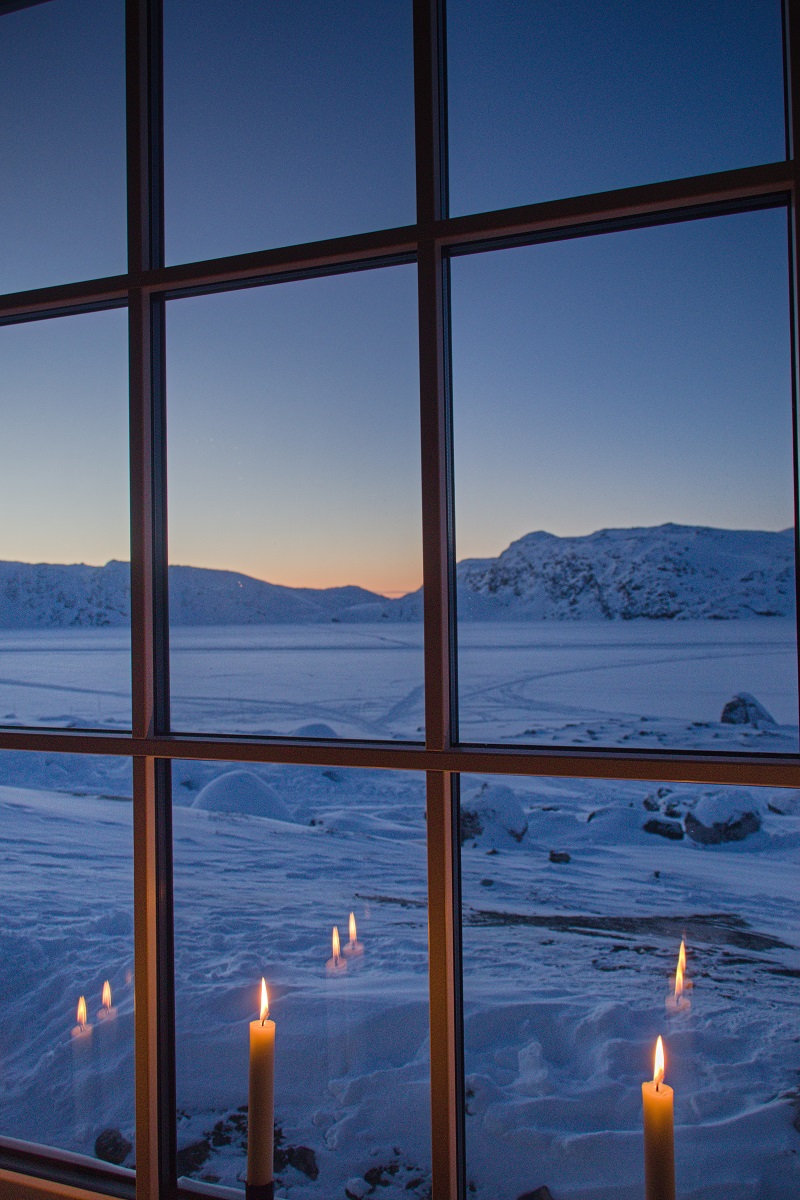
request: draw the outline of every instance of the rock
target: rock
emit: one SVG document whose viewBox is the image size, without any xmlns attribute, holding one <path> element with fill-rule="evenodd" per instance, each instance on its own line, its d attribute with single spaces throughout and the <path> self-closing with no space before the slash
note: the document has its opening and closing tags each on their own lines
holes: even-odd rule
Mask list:
<svg viewBox="0 0 800 1200">
<path fill-rule="evenodd" d="M 656 812 L 660 810 L 660 804 L 649 795 L 643 800 L 643 807 L 650 812 Z"/>
<path fill-rule="evenodd" d="M 659 835 L 671 840 L 681 840 L 684 836 L 684 830 L 680 823 L 676 821 L 666 820 L 651 818 L 642 827 L 645 832 Z"/>
<path fill-rule="evenodd" d="M 203 1140 L 180 1148 L 177 1153 L 177 1177 L 193 1175 L 207 1160 L 211 1153 L 209 1141 Z"/>
<path fill-rule="evenodd" d="M 345 1194 L 352 1200 L 361 1200 L 370 1192 L 370 1187 L 363 1178 L 355 1177 L 348 1180 L 345 1185 Z"/>
<path fill-rule="evenodd" d="M 720 719 L 722 723 L 751 725 L 756 728 L 776 725 L 776 721 L 754 696 L 749 693 L 743 692 L 735 695 L 724 707 Z"/>
<path fill-rule="evenodd" d="M 132 1144 L 123 1136 L 119 1130 L 109 1128 L 101 1132 L 96 1140 L 94 1150 L 95 1156 L 102 1161 L 117 1165 L 121 1165 L 133 1148 Z"/>
<path fill-rule="evenodd" d="M 692 840 L 701 844 L 712 845 L 742 840 L 761 829 L 761 801 L 756 799 L 747 789 L 729 787 L 702 793 L 684 819 L 685 832 Z"/>
<path fill-rule="evenodd" d="M 226 772 L 207 783 L 198 793 L 191 805 L 194 809 L 240 813 L 291 822 L 293 817 L 275 789 L 253 772 L 245 769 Z"/>
<path fill-rule="evenodd" d="M 517 1200 L 554 1200 L 547 1186 L 541 1186 L 534 1191 L 526 1193 L 518 1197 Z"/>
<path fill-rule="evenodd" d="M 715 823 L 710 827 L 703 825 L 690 812 L 685 819 L 686 832 L 691 839 L 698 843 L 710 845 L 743 840 L 750 834 L 757 832 L 761 826 L 761 821 L 757 814 L 751 813 L 745 813 L 737 820 L 725 824 Z"/>
<path fill-rule="evenodd" d="M 364 1177 L 365 1182 L 372 1188 L 376 1187 L 381 1183 L 384 1172 L 383 1166 L 375 1166 L 370 1168 L 365 1172 Z"/>
<path fill-rule="evenodd" d="M 494 880 L 490 878 L 485 878 L 480 881 L 481 886 L 490 887 L 494 885 Z"/>
<path fill-rule="evenodd" d="M 292 1146 L 288 1148 L 288 1160 L 290 1165 L 303 1173 L 312 1180 L 316 1180 L 319 1174 L 319 1170 L 313 1149 L 305 1146 Z"/>
<path fill-rule="evenodd" d="M 482 837 L 485 842 L 498 845 L 508 845 L 509 840 L 520 843 L 528 828 L 527 818 L 521 804 L 513 790 L 509 786 L 484 784 L 476 794 L 464 802 L 461 811 L 461 843 Z"/>
<path fill-rule="evenodd" d="M 565 851 L 560 851 L 550 850 L 549 855 L 549 861 L 552 863 L 568 863 L 571 861 L 571 857 L 569 853 Z"/>
</svg>

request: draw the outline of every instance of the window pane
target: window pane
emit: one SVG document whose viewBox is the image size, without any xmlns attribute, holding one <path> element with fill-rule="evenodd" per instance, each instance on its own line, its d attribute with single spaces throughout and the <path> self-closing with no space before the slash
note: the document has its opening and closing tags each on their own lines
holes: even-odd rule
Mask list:
<svg viewBox="0 0 800 1200">
<path fill-rule="evenodd" d="M 124 0 L 51 0 L 0 16 L 0 164 L 0 292 L 10 292 L 124 272 L 126 265 L 125 89 Z"/>
<path fill-rule="evenodd" d="M 722 5 L 704 0 L 675 0 L 671 4 L 534 0 L 522 5 L 510 0 L 448 0 L 448 50 L 450 194 L 453 214 L 487 210 L 781 160 L 785 158 L 781 0 L 728 0 Z"/>
<path fill-rule="evenodd" d="M 778 209 L 459 258 L 452 262 L 452 297 L 458 577 L 460 731 L 464 741 L 794 752 L 798 751 L 790 347 L 785 213 Z"/>
<path fill-rule="evenodd" d="M 3 412 L 0 437 L 0 634 L 3 663 L 0 681 L 0 724 L 63 727 L 130 726 L 129 531 L 127 363 L 126 312 L 116 310 L 0 327 L 0 395 Z"/>
<path fill-rule="evenodd" d="M 0 756 L 0 901 L 4 918 L 0 942 L 0 993 L 4 1001 L 0 1040 L 0 1145 L 8 1138 L 68 1150 L 113 1164 L 132 1166 L 134 1137 L 134 1079 L 132 830 L 131 773 L 128 759 L 4 752 Z M 77 1015 L 82 996 L 87 1010 Z"/>
<path fill-rule="evenodd" d="M 674 1089 L 676 1190 L 679 1197 L 792 1200 L 800 1187 L 800 1159 L 796 1153 L 797 1048 L 800 792 L 783 790 L 565 779 L 470 777 L 462 779 L 461 815 L 468 1194 L 487 1200 L 514 1200 L 543 1186 L 564 1200 L 607 1195 L 634 1200 L 644 1196 L 642 1081 L 652 1080 L 655 1040 L 662 1035 L 666 1051 L 666 1084 Z M 687 957 L 683 991 L 675 992 L 681 941 Z"/>
<path fill-rule="evenodd" d="M 419 595 L 401 599 L 420 585 L 419 426 L 415 273 L 412 267 L 399 267 L 171 302 L 167 315 L 168 364 L 172 726 L 186 730 L 349 738 L 419 737 L 423 720 L 422 606 Z"/>
<path fill-rule="evenodd" d="M 261 978 L 267 979 L 270 1016 L 275 1021 L 274 1108 L 276 1184 L 302 1195 L 315 1179 L 313 1192 L 332 1197 L 377 1187 L 388 1196 L 429 1196 L 430 1160 L 426 862 L 424 780 L 416 773 L 182 762 L 173 764 L 178 1136 L 178 1174 L 231 1187 L 244 1186 L 248 1129 L 248 1022 L 258 1017 Z M 339 931 L 340 955 L 333 961 L 333 926 Z"/>
<path fill-rule="evenodd" d="M 415 214 L 412 18 L 410 0 L 381 5 L 359 0 L 331 5 L 320 0 L 303 0 L 290 4 L 266 4 L 248 0 L 232 5 L 222 0 L 165 0 L 165 142 L 166 246 L 168 262 L 190 261 L 412 223 Z"/>
</svg>

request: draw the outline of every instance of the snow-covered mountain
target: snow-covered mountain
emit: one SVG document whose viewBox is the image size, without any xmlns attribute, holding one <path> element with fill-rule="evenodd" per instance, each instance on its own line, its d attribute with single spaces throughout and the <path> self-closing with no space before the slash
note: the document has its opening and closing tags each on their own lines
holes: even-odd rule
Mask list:
<svg viewBox="0 0 800 1200">
<path fill-rule="evenodd" d="M 793 615 L 795 608 L 794 532 L 739 531 L 669 524 L 660 527 L 604 530 L 583 537 L 563 538 L 544 532 L 531 533 L 513 543 L 495 559 L 465 560 L 457 566 L 458 611 L 465 620 L 691 619 L 727 619 Z M 422 618 L 422 590 L 393 601 L 357 586 L 324 589 L 292 588 L 273 584 L 234 572 L 173 565 L 169 571 L 170 622 L 186 626 L 341 622 L 416 621 Z M 101 567 L 0 562 L 0 628 L 123 626 L 130 620 L 129 564 L 113 561 Z"/>
<path fill-rule="evenodd" d="M 602 530 L 583 537 L 561 538 L 545 532 L 533 532 L 514 542 L 495 559 L 462 561 L 457 568 L 460 613 L 465 618 L 564 619 L 725 619 L 793 615 L 795 608 L 794 531 L 764 532 L 666 524 L 658 527 Z"/>
</svg>

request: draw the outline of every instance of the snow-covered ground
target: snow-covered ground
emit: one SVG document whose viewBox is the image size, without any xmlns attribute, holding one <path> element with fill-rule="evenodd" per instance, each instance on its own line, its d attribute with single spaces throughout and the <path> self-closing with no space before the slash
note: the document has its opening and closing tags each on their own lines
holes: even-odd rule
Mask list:
<svg viewBox="0 0 800 1200">
<path fill-rule="evenodd" d="M 794 1200 L 800 1191 L 798 1000 L 800 996 L 800 796 L 787 792 L 603 782 L 466 778 L 462 784 L 468 1180 L 481 1200 L 510 1200 L 545 1183 L 556 1200 L 591 1200 L 642 1197 L 640 1082 L 650 1074 L 654 1037 L 664 1034 L 676 1105 L 679 1193 L 683 1200 Z M 270 982 L 278 1034 L 277 1121 L 282 1133 L 280 1181 L 290 1197 L 377 1193 L 386 1200 L 425 1195 L 429 1184 L 424 782 L 402 773 L 178 763 L 174 767 L 179 1145 L 187 1174 L 241 1187 L 248 1029 L 262 972 Z M 8 753 L 0 755 L 0 996 L 0 1134 L 92 1153 L 97 1134 L 111 1127 L 133 1141 L 130 773 L 126 761 Z M 773 619 L 747 622 L 550 624 L 536 627 L 462 626 L 462 711 L 469 738 L 581 743 L 797 749 L 792 627 Z M 188 728 L 286 732 L 326 725 L 339 736 L 418 737 L 422 708 L 420 627 L 383 626 L 184 629 L 172 660 L 177 722 Z M 19 723 L 124 724 L 127 700 L 123 630 L 4 631 L 3 710 Z M 334 922 L 346 943 L 348 912 L 355 912 L 364 955 L 342 975 L 325 973 Z M 722 705 L 743 690 L 754 694 L 779 724 L 721 725 Z M 664 1003 L 682 935 L 687 941 L 691 1010 L 669 1015 Z M 77 1050 L 70 1033 L 80 993 L 95 1024 L 90 1051 Z M 117 1015 L 113 1023 L 95 1021 L 104 979 L 111 980 Z M 716 825 L 743 838 L 704 844 Z"/>
<path fill-rule="evenodd" d="M 768 618 L 745 621 L 462 622 L 459 627 L 459 692 L 462 738 L 466 741 L 787 751 L 797 752 L 796 629 L 791 619 Z M 423 636 L 420 623 L 181 627 L 172 630 L 171 683 L 174 728 L 190 731 L 418 740 L 424 736 Z M 0 630 L 0 720 L 2 724 L 123 728 L 130 725 L 130 651 L 127 631 L 113 628 Z M 758 729 L 718 723 L 725 703 L 741 690 L 756 695 L 778 724 Z"/>
</svg>

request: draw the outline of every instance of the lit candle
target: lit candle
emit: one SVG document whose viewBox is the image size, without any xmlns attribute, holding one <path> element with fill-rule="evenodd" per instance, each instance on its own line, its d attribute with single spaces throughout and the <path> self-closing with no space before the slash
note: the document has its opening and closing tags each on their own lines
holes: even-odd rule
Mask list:
<svg viewBox="0 0 800 1200">
<path fill-rule="evenodd" d="M 71 1029 L 72 1062 L 73 1070 L 73 1094 L 75 1125 L 75 1135 L 80 1142 L 86 1141 L 90 1131 L 91 1101 L 92 1032 L 93 1028 L 87 1021 L 87 1010 L 85 996 L 80 996 L 77 1007 L 77 1024 Z"/>
<path fill-rule="evenodd" d="M 364 945 L 357 940 L 357 927 L 354 913 L 351 912 L 349 918 L 349 943 L 344 947 L 343 954 L 348 958 L 354 958 L 364 954 Z"/>
<path fill-rule="evenodd" d="M 666 997 L 666 1007 L 669 1012 L 684 1012 L 690 1010 L 691 1003 L 684 991 L 691 987 L 691 982 L 685 978 L 686 960 L 685 941 L 682 939 L 680 947 L 676 972 L 674 979 L 674 991 Z"/>
<path fill-rule="evenodd" d="M 665 1062 L 662 1039 L 660 1035 L 656 1045 L 653 1080 L 642 1083 L 644 1121 L 645 1200 L 675 1200 L 673 1089 L 664 1084 Z"/>
<path fill-rule="evenodd" d="M 112 1006 L 112 996 L 110 983 L 107 979 L 103 985 L 102 996 L 102 1006 L 97 1015 L 98 1021 L 107 1021 L 114 1020 L 117 1015 L 117 1008 Z"/>
<path fill-rule="evenodd" d="M 78 1004 L 76 1017 L 77 1023 L 72 1029 L 71 1033 L 73 1041 L 73 1045 L 88 1045 L 91 1039 L 92 1031 L 92 1026 L 87 1023 L 87 1008 L 84 996 L 80 996 Z"/>
<path fill-rule="evenodd" d="M 347 970 L 347 961 L 341 954 L 338 927 L 334 926 L 332 932 L 332 957 L 326 962 L 326 970 L 328 974 L 338 974 Z"/>
<path fill-rule="evenodd" d="M 249 1090 L 247 1176 L 247 1200 L 271 1200 L 274 1192 L 273 1171 L 274 1109 L 274 1069 L 275 1023 L 268 1019 L 269 1009 L 268 995 L 265 981 L 262 977 L 260 1019 L 250 1022 L 249 1049 Z"/>
</svg>

